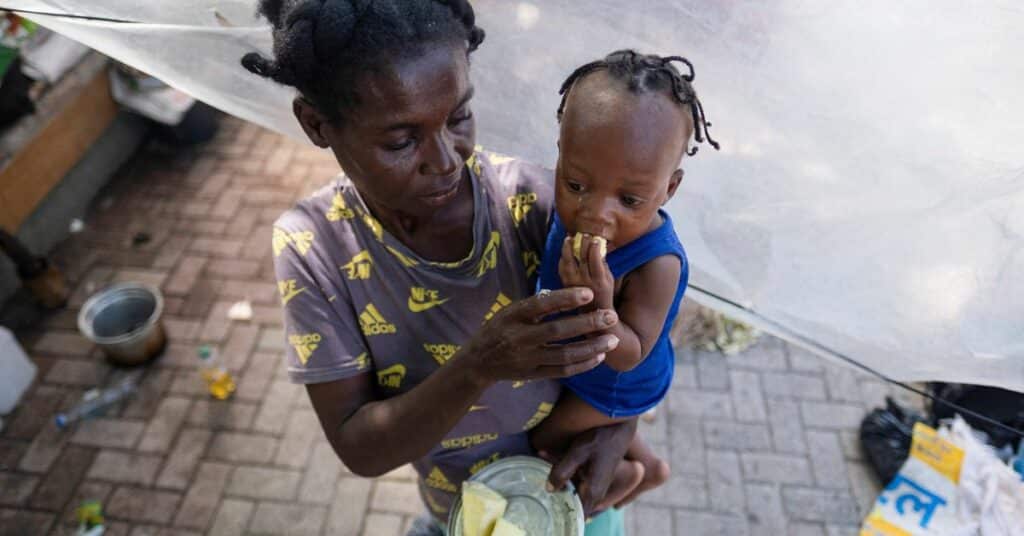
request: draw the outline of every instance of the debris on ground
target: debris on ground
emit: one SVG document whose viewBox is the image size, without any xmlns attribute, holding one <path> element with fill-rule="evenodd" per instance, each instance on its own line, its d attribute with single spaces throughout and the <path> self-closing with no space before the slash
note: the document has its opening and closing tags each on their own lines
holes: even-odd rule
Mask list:
<svg viewBox="0 0 1024 536">
<path fill-rule="evenodd" d="M 230 307 L 227 313 L 227 317 L 231 320 L 242 321 L 247 321 L 252 319 L 253 315 L 253 311 L 251 303 L 247 300 L 243 300 L 235 303 Z"/>
<path fill-rule="evenodd" d="M 101 536 L 105 532 L 103 512 L 101 502 L 94 500 L 86 500 L 75 511 L 76 518 L 79 524 L 76 536 Z"/>
<path fill-rule="evenodd" d="M 895 402 L 891 397 L 886 397 L 886 408 L 877 408 L 872 411 L 862 420 L 860 428 L 860 441 L 869 462 L 881 482 L 889 482 L 904 464 L 909 454 L 915 423 L 926 423 L 927 419 L 922 415 Z"/>
</svg>

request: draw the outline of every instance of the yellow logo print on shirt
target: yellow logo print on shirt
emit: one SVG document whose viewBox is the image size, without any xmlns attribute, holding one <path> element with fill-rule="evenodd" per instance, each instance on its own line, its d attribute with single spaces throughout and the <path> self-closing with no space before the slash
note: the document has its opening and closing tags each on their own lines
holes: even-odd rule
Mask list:
<svg viewBox="0 0 1024 536">
<path fill-rule="evenodd" d="M 540 264 L 540 258 L 537 252 L 533 251 L 523 251 L 523 260 L 527 278 L 528 277 L 532 276 L 537 270 Z"/>
<path fill-rule="evenodd" d="M 467 448 L 496 440 L 498 438 L 498 434 L 494 433 L 483 433 L 443 440 L 441 444 L 442 448 L 446 449 Z"/>
<path fill-rule="evenodd" d="M 410 287 L 410 296 L 408 299 L 408 307 L 410 311 L 417 313 L 425 311 L 431 308 L 447 302 L 450 298 L 441 298 L 438 291 L 419 287 Z"/>
<path fill-rule="evenodd" d="M 494 152 L 490 152 L 488 155 L 488 159 L 492 166 L 500 166 L 500 165 L 514 160 L 514 158 L 506 155 Z"/>
<path fill-rule="evenodd" d="M 354 361 L 357 370 L 364 370 L 369 367 L 369 362 L 368 353 L 364 352 L 356 357 Z"/>
<path fill-rule="evenodd" d="M 348 207 L 341 193 L 339 192 L 334 195 L 332 201 L 332 205 L 325 215 L 329 221 L 334 222 L 344 219 L 350 219 L 354 217 L 354 211 Z"/>
<path fill-rule="evenodd" d="M 379 371 L 377 372 L 379 386 L 395 389 L 399 389 L 406 374 L 406 367 L 401 364 L 397 364 Z"/>
<path fill-rule="evenodd" d="M 495 452 L 489 456 L 481 459 L 476 462 L 470 467 L 469 471 L 471 475 L 474 475 L 482 469 L 487 466 L 497 461 L 501 456 L 500 452 Z"/>
<path fill-rule="evenodd" d="M 374 217 L 367 212 L 360 210 L 359 213 L 362 220 L 372 233 L 375 238 L 379 241 L 383 241 L 383 227 Z"/>
<path fill-rule="evenodd" d="M 396 326 L 385 319 L 372 303 L 367 305 L 363 312 L 359 316 L 360 325 L 364 335 L 369 336 L 384 334 L 392 334 L 397 332 Z"/>
<path fill-rule="evenodd" d="M 289 233 L 279 228 L 273 228 L 272 245 L 275 257 L 279 256 L 288 245 L 293 245 L 303 257 L 309 250 L 314 239 L 314 233 L 311 231 L 298 231 Z"/>
<path fill-rule="evenodd" d="M 438 467 L 434 467 L 432 471 L 428 475 L 425 480 L 426 485 L 433 488 L 452 493 L 456 493 L 456 488 Z"/>
<path fill-rule="evenodd" d="M 528 421 L 524 426 L 523 430 L 530 430 L 539 424 L 549 416 L 554 406 L 553 403 L 541 402 L 536 412 Z"/>
<path fill-rule="evenodd" d="M 484 322 L 488 321 L 496 314 L 511 303 L 511 300 L 502 293 L 500 291 L 495 302 L 491 307 L 489 311 L 484 318 Z"/>
<path fill-rule="evenodd" d="M 442 505 L 437 502 L 430 492 L 425 492 L 421 495 L 423 495 L 432 511 L 438 514 L 447 514 L 448 510 Z"/>
<path fill-rule="evenodd" d="M 368 250 L 364 250 L 354 256 L 350 262 L 340 267 L 346 271 L 346 275 L 349 280 L 366 279 L 370 278 L 372 266 L 373 262 Z"/>
<path fill-rule="evenodd" d="M 287 280 L 277 282 L 280 295 L 281 295 L 282 305 L 286 305 L 293 298 L 308 289 L 305 287 L 298 287 L 296 279 L 289 279 Z"/>
<path fill-rule="evenodd" d="M 288 341 L 293 347 L 302 365 L 306 364 L 318 346 L 322 339 L 320 333 L 310 333 L 306 334 L 294 334 L 289 336 Z"/>
<path fill-rule="evenodd" d="M 440 365 L 444 365 L 460 348 L 460 346 L 452 344 L 424 344 L 423 347 Z"/>
<path fill-rule="evenodd" d="M 483 254 L 479 262 L 475 275 L 479 278 L 489 270 L 496 268 L 498 255 L 498 249 L 500 242 L 500 235 L 497 231 L 493 231 L 490 239 L 487 245 L 483 251 Z"/>
<path fill-rule="evenodd" d="M 391 253 L 406 267 L 413 267 L 418 266 L 419 262 L 412 258 L 405 255 L 396 249 L 385 244 L 385 248 Z"/>
<path fill-rule="evenodd" d="M 537 201 L 538 197 L 535 191 L 511 196 L 507 200 L 508 207 L 511 213 L 514 225 L 517 226 L 523 221 L 533 204 Z"/>
</svg>

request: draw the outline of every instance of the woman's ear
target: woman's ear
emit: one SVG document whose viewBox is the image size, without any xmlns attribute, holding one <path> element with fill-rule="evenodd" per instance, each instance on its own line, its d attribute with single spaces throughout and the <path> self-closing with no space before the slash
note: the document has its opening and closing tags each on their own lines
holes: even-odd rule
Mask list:
<svg viewBox="0 0 1024 536">
<path fill-rule="evenodd" d="M 321 148 L 328 148 L 330 145 L 329 141 L 324 132 L 324 128 L 328 123 L 326 119 L 313 107 L 311 103 L 302 97 L 296 97 L 293 101 L 293 111 L 304 132 L 313 144 Z"/>
<path fill-rule="evenodd" d="M 665 201 L 666 202 L 672 198 L 676 192 L 682 180 L 684 172 L 681 168 L 675 171 L 670 178 L 666 196 Z"/>
</svg>

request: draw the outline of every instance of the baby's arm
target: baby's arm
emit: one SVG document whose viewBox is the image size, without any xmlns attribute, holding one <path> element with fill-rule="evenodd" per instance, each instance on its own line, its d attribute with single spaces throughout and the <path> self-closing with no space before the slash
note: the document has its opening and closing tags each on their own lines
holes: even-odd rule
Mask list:
<svg viewBox="0 0 1024 536">
<path fill-rule="evenodd" d="M 587 286 L 593 290 L 595 297 L 592 303 L 593 308 L 615 309 L 619 318 L 618 323 L 606 332 L 615 335 L 619 340 L 618 346 L 606 355 L 605 364 L 618 371 L 628 371 L 637 366 L 647 356 L 659 337 L 676 292 L 682 266 L 675 256 L 667 255 L 653 259 L 627 275 L 617 296 L 614 290 L 614 282 L 609 268 L 599 249 L 592 244 L 584 244 L 579 256 L 586 261 L 578 261 L 572 250 L 571 239 L 566 239 L 559 265 L 559 273 L 564 286 Z"/>
</svg>

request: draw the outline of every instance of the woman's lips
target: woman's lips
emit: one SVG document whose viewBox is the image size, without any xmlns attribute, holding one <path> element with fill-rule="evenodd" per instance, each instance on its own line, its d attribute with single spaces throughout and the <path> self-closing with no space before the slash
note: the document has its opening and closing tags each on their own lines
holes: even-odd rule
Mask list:
<svg viewBox="0 0 1024 536">
<path fill-rule="evenodd" d="M 458 191 L 461 181 L 461 177 L 455 180 L 449 188 L 420 196 L 420 198 L 430 205 L 441 205 L 453 198 Z"/>
</svg>

